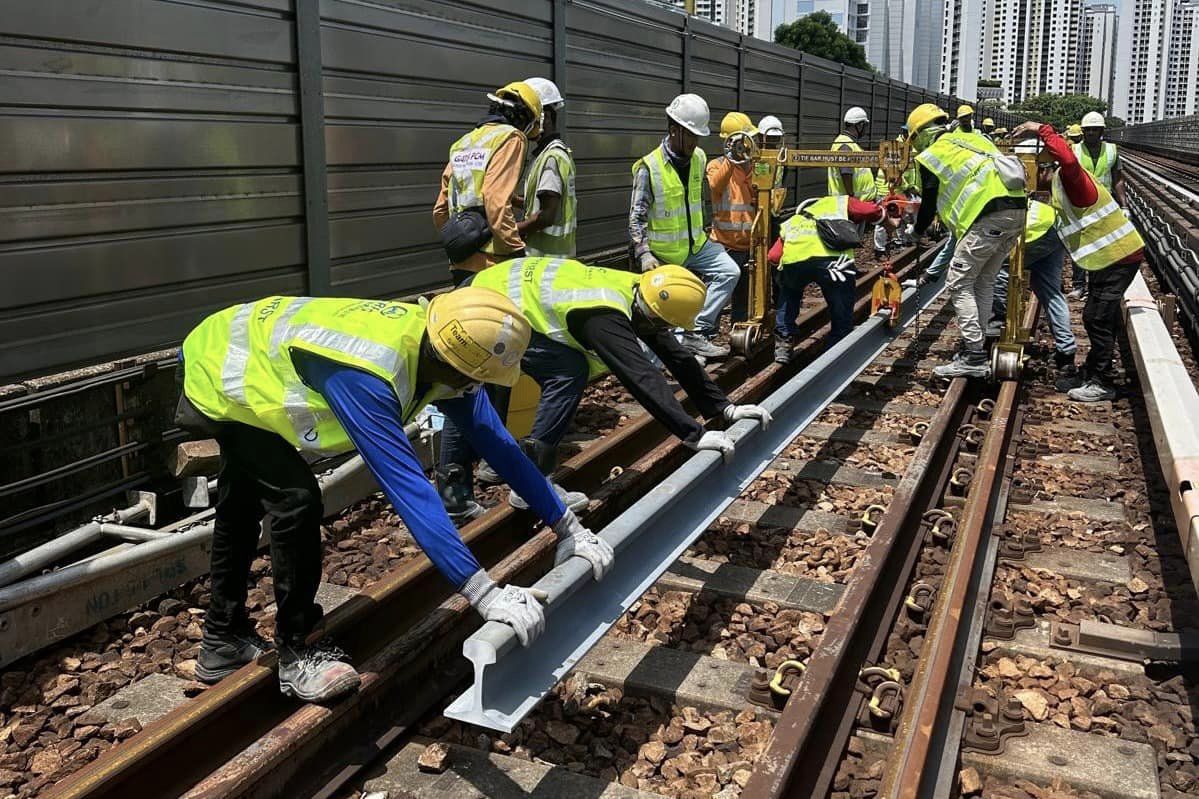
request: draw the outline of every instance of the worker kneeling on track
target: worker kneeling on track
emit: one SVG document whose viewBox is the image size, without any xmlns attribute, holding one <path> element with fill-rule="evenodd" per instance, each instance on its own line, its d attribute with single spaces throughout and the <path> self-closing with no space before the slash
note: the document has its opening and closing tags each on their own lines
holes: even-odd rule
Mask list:
<svg viewBox="0 0 1199 799">
<path fill-rule="evenodd" d="M 775 362 L 786 364 L 791 361 L 795 339 L 795 323 L 801 309 L 804 289 L 813 281 L 819 286 L 828 307 L 831 327 L 827 343 L 830 347 L 852 331 L 856 279 L 854 239 L 858 224 L 881 221 L 883 211 L 880 205 L 841 195 L 807 200 L 798 206 L 794 215 L 782 225 L 780 238 L 775 242 L 768 256 L 769 261 L 780 270 L 777 277 L 778 295 L 775 330 Z M 846 224 L 844 242 L 826 240 L 817 224 L 824 220 Z"/>
<path fill-rule="evenodd" d="M 302 454 L 332 455 L 357 449 L 423 551 L 484 618 L 509 623 L 525 645 L 545 626 L 539 591 L 493 582 L 458 536 L 403 429 L 431 401 L 467 432 L 472 442 L 559 535 L 558 563 L 576 554 L 590 561 L 599 580 L 613 563 L 613 549 L 579 523 L 501 424 L 479 383 L 515 384 L 530 335 L 529 325 L 510 301 L 487 290 L 463 289 L 440 295 L 426 305 L 372 300 L 275 297 L 232 307 L 208 317 L 187 336 L 182 349 L 183 391 L 176 420 L 185 428 L 216 436 L 222 456 L 212 546 L 211 601 L 196 670 L 199 680 L 215 682 L 257 657 L 268 645 L 254 634 L 245 612 L 247 581 L 264 513 L 269 522 L 272 572 L 278 609 L 275 634 L 281 691 L 307 701 L 324 701 L 356 689 L 360 676 L 335 647 L 307 642 L 323 616 L 315 598 L 321 574 L 321 490 Z"/>
<path fill-rule="evenodd" d="M 1009 187 L 996 163 L 1000 153 L 992 142 L 981 134 L 947 130 L 948 114 L 933 104 L 925 103 L 913 110 L 908 119 L 912 149 L 920 166 L 922 203 L 915 225 L 916 234 L 922 234 L 938 215 L 957 241 L 945 285 L 961 335 L 961 346 L 953 361 L 936 367 L 933 372 L 940 377 L 987 377 L 989 370 L 983 325 L 989 317 L 996 274 L 1024 227 L 1027 203 L 1022 176 L 1019 187 Z M 986 315 L 980 322 L 980 308 Z"/>
<path fill-rule="evenodd" d="M 642 274 L 591 266 L 569 259 L 525 258 L 506 262 L 478 274 L 470 285 L 506 295 L 528 319 L 533 328 L 532 339 L 521 368 L 540 384 L 542 392 L 531 434 L 520 443 L 547 475 L 554 471 L 557 446 L 569 428 L 589 379 L 610 370 L 639 403 L 670 431 L 693 449 L 731 453 L 735 446 L 725 432 L 706 429 L 682 407 L 662 374 L 642 349 L 642 341 L 661 360 L 706 418 L 721 418 L 730 422 L 750 418 L 769 424 L 770 414 L 758 405 L 733 405 L 694 357 L 676 338 L 672 328 L 692 329 L 706 298 L 705 284 L 689 270 L 677 265 L 660 266 Z M 469 474 L 469 465 L 454 461 L 460 452 L 443 445 L 442 462 L 460 466 L 454 473 Z M 560 498 L 586 506 L 587 496 L 555 486 Z M 509 502 L 516 508 L 525 508 L 521 487 L 513 483 Z"/>
</svg>

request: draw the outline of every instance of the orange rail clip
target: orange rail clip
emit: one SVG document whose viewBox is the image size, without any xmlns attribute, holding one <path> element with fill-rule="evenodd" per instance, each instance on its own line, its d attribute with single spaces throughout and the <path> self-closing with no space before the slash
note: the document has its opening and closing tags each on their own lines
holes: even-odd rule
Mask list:
<svg viewBox="0 0 1199 799">
<path fill-rule="evenodd" d="M 872 289 L 871 316 L 877 313 L 882 309 L 886 308 L 890 309 L 889 326 L 895 326 L 900 318 L 902 295 L 902 288 L 897 278 L 891 270 L 890 264 L 885 264 L 883 272 L 875 283 Z"/>
</svg>

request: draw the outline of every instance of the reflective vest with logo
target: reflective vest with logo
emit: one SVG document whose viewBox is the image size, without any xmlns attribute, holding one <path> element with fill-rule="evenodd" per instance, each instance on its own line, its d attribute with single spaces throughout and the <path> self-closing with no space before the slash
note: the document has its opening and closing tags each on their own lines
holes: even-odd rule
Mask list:
<svg viewBox="0 0 1199 799">
<path fill-rule="evenodd" d="M 756 193 L 752 183 L 752 176 L 748 171 L 735 165 L 729 165 L 730 173 L 720 197 L 714 197 L 712 229 L 711 238 L 730 249 L 741 251 L 750 250 L 752 228 L 756 207 L 755 198 Z M 721 160 L 726 160 L 722 155 Z"/>
<path fill-rule="evenodd" d="M 855 197 L 862 200 L 869 201 L 877 199 L 878 195 L 878 189 L 875 173 L 871 168 L 863 167 L 853 169 L 853 188 Z M 830 195 L 841 195 L 845 194 L 840 168 L 828 168 L 828 191 Z M 843 133 L 838 135 L 833 144 L 832 151 L 841 151 L 841 145 L 848 145 L 851 151 L 859 152 L 864 149 L 848 134 Z"/>
<path fill-rule="evenodd" d="M 916 161 L 936 176 L 939 182 L 937 201 L 938 215 L 958 238 L 962 238 L 988 203 L 999 197 L 1024 197 L 1022 189 L 1007 189 L 992 158 L 1000 153 L 993 143 L 980 134 L 954 131 L 942 135 L 916 156 Z"/>
<path fill-rule="evenodd" d="M 484 208 L 483 185 L 488 165 L 493 155 L 510 137 L 522 135 L 517 129 L 507 124 L 490 123 L 475 128 L 460 138 L 450 148 L 449 158 L 452 170 L 449 186 L 448 198 L 451 214 L 456 214 L 468 208 Z M 496 252 L 493 239 L 481 247 L 481 251 L 492 254 Z"/>
<path fill-rule="evenodd" d="M 1073 144 L 1073 149 L 1083 168 L 1109 191 L 1113 189 L 1112 169 L 1117 159 L 1117 144 L 1110 142 L 1101 142 L 1099 155 L 1096 159 L 1092 158 L 1089 150 L 1083 142 Z"/>
<path fill-rule="evenodd" d="M 529 215 L 540 210 L 540 201 L 536 194 L 537 187 L 544 169 L 551 159 L 556 163 L 564 188 L 559 208 L 559 218 L 557 222 L 541 230 L 524 235 L 527 253 L 531 255 L 541 255 L 563 257 L 574 257 L 576 249 L 577 210 L 575 184 L 575 167 L 570 149 L 559 139 L 555 139 L 539 153 L 530 165 L 525 183 L 525 207 Z"/>
<path fill-rule="evenodd" d="M 1052 206 L 1042 202 L 1030 199 L 1027 211 L 1025 230 L 1025 244 L 1030 245 L 1044 236 L 1055 225 L 1057 214 Z"/>
<path fill-rule="evenodd" d="M 606 308 L 614 310 L 631 319 L 635 288 L 641 276 L 626 271 L 590 266 L 574 260 L 543 257 L 527 257 L 509 260 L 479 272 L 470 285 L 492 290 L 505 295 L 521 310 L 534 331 L 583 353 L 587 357 L 591 378 L 608 371 L 606 365 L 571 334 L 567 326 L 567 316 L 573 310 Z"/>
<path fill-rule="evenodd" d="M 703 225 L 702 187 L 705 180 L 706 154 L 698 147 L 693 151 L 688 178 L 688 186 L 684 187 L 678 174 L 660 146 L 633 164 L 632 171 L 634 176 L 643 165 L 649 170 L 653 200 L 649 210 L 648 229 L 651 253 L 662 263 L 683 264 L 690 255 L 700 250 L 707 238 Z"/>
<path fill-rule="evenodd" d="M 301 350 L 374 375 L 392 387 L 402 409 L 405 424 L 432 400 L 453 395 L 449 388 L 439 385 L 423 397 L 414 396 L 420 344 L 426 328 L 426 311 L 419 306 L 391 301 L 273 296 L 251 303 L 233 306 L 205 318 L 183 341 L 185 395 L 199 411 L 214 421 L 234 421 L 277 433 L 300 450 L 324 454 L 342 453 L 355 448 L 322 396 L 305 385 L 293 366 L 292 353 Z"/>
<path fill-rule="evenodd" d="M 1052 202 L 1057 214 L 1057 231 L 1076 265 L 1090 271 L 1101 270 L 1143 249 L 1144 243 L 1139 233 L 1105 187 L 1093 180 L 1098 196 L 1096 204 L 1085 208 L 1077 208 L 1071 204 L 1061 182 L 1060 175 L 1055 175 L 1052 190 Z"/>
<path fill-rule="evenodd" d="M 852 261 L 854 256 L 853 249 L 840 251 L 829 249 L 818 234 L 816 220 L 823 219 L 837 219 L 848 220 L 848 196 L 842 195 L 820 198 L 801 204 L 793 216 L 782 224 L 780 231 L 783 242 L 783 252 L 779 267 L 800 263 L 816 258 L 823 259 L 834 259 L 839 262 Z M 813 218 L 809 219 L 801 211 L 805 212 Z"/>
</svg>

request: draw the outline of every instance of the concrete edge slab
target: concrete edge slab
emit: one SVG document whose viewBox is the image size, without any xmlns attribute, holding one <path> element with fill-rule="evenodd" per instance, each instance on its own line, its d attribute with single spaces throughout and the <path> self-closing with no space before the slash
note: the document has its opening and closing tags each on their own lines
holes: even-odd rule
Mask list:
<svg viewBox="0 0 1199 799">
<path fill-rule="evenodd" d="M 773 602 L 784 608 L 796 609 L 829 615 L 839 602 L 845 587 L 834 583 L 821 583 L 810 579 L 788 575 L 769 570 L 761 570 L 699 558 L 685 557 L 679 559 L 659 580 L 659 584 L 669 589 L 696 592 L 704 590 L 728 597 L 740 598 L 753 603 Z"/>
<path fill-rule="evenodd" d="M 1103 670 L 1109 670 L 1118 675 L 1131 678 L 1144 675 L 1144 667 L 1138 663 L 1052 647 L 1050 641 L 1050 625 L 1048 620 L 1038 620 L 1036 627 L 1017 630 L 1013 639 L 1009 640 L 990 638 L 984 640 L 997 645 L 991 654 L 1021 655 L 1041 659 L 1055 659 L 1070 662 L 1085 673 L 1093 674 Z"/>
<path fill-rule="evenodd" d="M 1127 583 L 1132 577 L 1131 563 L 1127 556 L 1121 556 L 1109 553 L 1098 553 L 1061 547 L 1047 547 L 1040 551 L 1028 553 L 1023 559 L 1010 563 L 1036 570 L 1043 570 L 1076 580 L 1122 584 Z"/>
<path fill-rule="evenodd" d="M 1127 523 L 1127 518 L 1122 504 L 1110 501 L 1069 497 L 1059 497 L 1052 500 L 1037 500 L 1024 504 L 1011 504 L 1008 511 L 1033 512 L 1051 515 L 1060 514 L 1080 513 L 1097 521 L 1107 523 Z"/>
<path fill-rule="evenodd" d="M 190 682 L 176 676 L 160 673 L 152 673 L 121 689 L 107 699 L 93 706 L 87 713 L 115 724 L 135 717 L 144 727 L 189 701 L 183 690 Z"/>
</svg>

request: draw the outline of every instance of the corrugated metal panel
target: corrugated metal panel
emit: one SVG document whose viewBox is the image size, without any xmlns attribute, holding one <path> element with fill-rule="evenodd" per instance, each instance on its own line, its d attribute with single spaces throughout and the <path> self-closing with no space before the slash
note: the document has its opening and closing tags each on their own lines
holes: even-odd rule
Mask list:
<svg viewBox="0 0 1199 799">
<path fill-rule="evenodd" d="M 1199 116 L 1189 116 L 1174 119 L 1162 120 L 1106 130 L 1106 138 L 1160 155 L 1199 164 Z"/>
<path fill-rule="evenodd" d="M 8 289 L 0 300 L 0 381 L 175 344 L 200 316 L 230 303 L 272 292 L 304 293 L 309 280 L 307 249 L 325 242 L 306 238 L 305 215 L 324 212 L 305 207 L 295 12 L 289 0 L 8 0 L 0 17 L 0 140 L 6 143 L 0 174 L 0 270 Z M 663 136 L 665 103 L 685 88 L 707 97 L 717 127 L 724 112 L 740 107 L 755 119 L 772 112 L 804 147 L 827 147 L 837 133 L 844 108 L 860 104 L 873 115 L 872 140 L 894 136 L 910 107 L 926 95 L 876 75 L 801 54 L 635 0 L 320 0 L 320 79 L 327 178 L 329 283 L 334 294 L 368 296 L 404 295 L 445 283 L 447 273 L 430 216 L 448 146 L 486 110 L 485 93 L 510 80 L 538 74 L 556 78 L 567 97 L 567 138 L 577 156 L 581 252 L 615 249 L 625 244 L 630 165 Z M 804 196 L 823 190 L 823 171 L 808 170 L 787 179 Z M 554 42 L 555 14 L 564 14 L 565 41 Z M 720 153 L 720 140 L 714 135 L 701 143 L 712 156 Z M 556 55 L 565 74 L 553 74 Z"/>
</svg>

